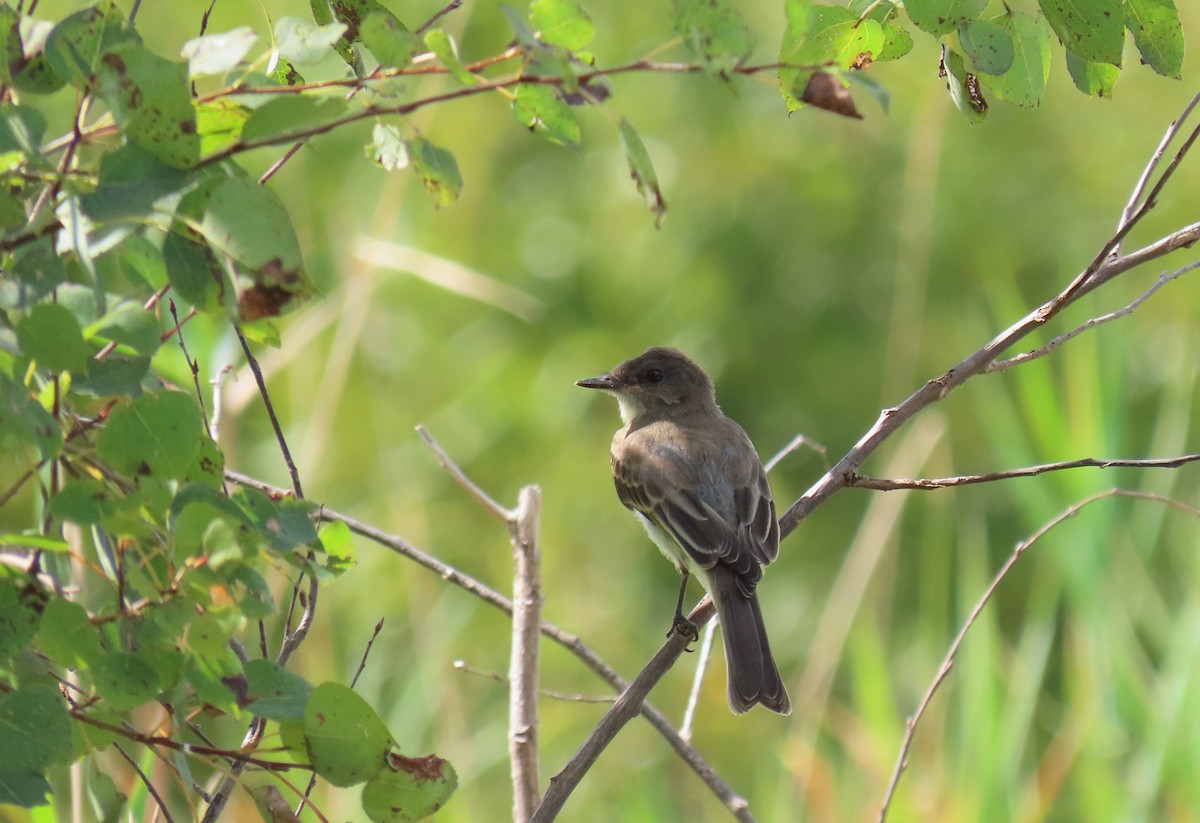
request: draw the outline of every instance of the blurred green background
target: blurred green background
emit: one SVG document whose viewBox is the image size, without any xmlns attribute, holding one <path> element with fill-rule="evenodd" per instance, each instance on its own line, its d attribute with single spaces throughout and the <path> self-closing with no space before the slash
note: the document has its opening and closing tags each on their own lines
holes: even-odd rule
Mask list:
<svg viewBox="0 0 1200 823">
<path fill-rule="evenodd" d="M 466 182 L 461 201 L 439 211 L 412 172 L 382 173 L 364 155 L 369 122 L 314 140 L 271 181 L 292 212 L 312 275 L 325 295 L 282 321 L 283 347 L 258 351 L 308 497 L 404 538 L 506 593 L 511 588 L 508 534 L 443 473 L 412 429 L 422 423 L 476 482 L 508 506 L 528 482 L 542 486 L 545 614 L 632 678 L 663 641 L 678 578 L 615 498 L 608 472 L 608 440 L 619 423 L 614 403 L 572 385 L 656 344 L 681 346 L 716 378 L 719 400 L 768 457 L 801 432 L 838 459 L 879 415 L 1067 284 L 1111 235 L 1130 190 L 1166 127 L 1196 91 L 1193 65 L 1175 82 L 1140 66 L 1131 42 L 1113 101 L 1090 100 L 1072 88 L 1058 47 L 1042 109 L 1028 112 L 995 103 L 985 124 L 971 127 L 951 106 L 932 38 L 914 31 L 915 52 L 869 73 L 893 92 L 888 113 L 860 94 L 861 122 L 807 110 L 788 118 L 771 73 L 726 84 L 698 75 L 625 73 L 603 109 L 580 110 L 585 145 L 576 153 L 524 132 L 500 96 L 479 96 L 418 111 L 407 125 L 456 154 Z M 1200 572 L 1195 519 L 1154 502 L 1113 499 L 1096 503 L 1039 542 L 1004 583 L 974 629 L 918 732 L 890 821 L 1200 821 Z M 1197 469 L 1172 471 L 1082 470 L 952 491 L 839 493 L 786 540 L 760 591 L 775 653 L 792 695 L 794 715 L 729 715 L 720 660 L 705 679 L 694 743 L 762 820 L 874 820 L 909 716 L 962 622 L 1014 545 L 1070 504 L 1114 484 L 1196 502 Z M 1164 456 L 1193 451 L 1200 284 L 1185 276 L 1129 317 L 1081 336 L 1050 357 L 1002 374 L 980 377 L 910 423 L 864 469 L 888 477 L 973 473 L 1070 458 Z M 377 620 L 386 619 L 359 685 L 408 754 L 438 753 L 453 762 L 462 785 L 437 821 L 503 820 L 509 816 L 506 688 L 453 667 L 457 659 L 483 671 L 506 671 L 510 622 L 492 608 L 383 548 L 358 540 L 359 567 L 323 590 L 315 630 L 292 662 L 309 680 L 350 680 Z M 727 820 L 723 807 L 645 722 L 635 720 L 605 753 L 566 807 L 561 820 Z M 224 383 L 221 443 L 231 468 L 283 486 L 288 479 L 253 380 L 229 330 L 200 317 L 187 326 L 187 342 L 207 380 L 228 363 L 237 369 Z M 667 0 L 648 4 L 585 2 L 599 32 L 594 50 L 602 67 L 640 58 L 673 41 Z M 543 783 L 573 754 L 606 707 L 547 699 L 540 704 Z M 616 135 L 617 118 L 628 115 L 648 144 L 670 209 L 660 230 L 632 187 Z M 469 61 L 502 51 L 511 36 L 498 3 L 480 0 L 443 19 Z M 1040 342 L 1137 297 L 1161 272 L 1195 259 L 1185 251 L 1102 288 L 1044 331 Z M 1197 219 L 1200 158 L 1190 158 L 1127 250 Z M 204 4 L 144 2 L 137 25 L 148 42 L 168 56 L 197 31 Z M 299 0 L 217 0 L 208 31 L 218 31 L 309 12 Z M 542 685 L 555 691 L 603 695 L 604 687 L 560 647 L 544 644 Z M 802 448 L 771 475 L 781 512 L 824 472 L 828 461 Z M 777 55 L 782 3 L 744 4 L 763 63 Z M 669 718 L 681 718 L 695 659 L 687 655 L 651 696 Z M 315 799 L 331 820 L 360 819 L 355 792 L 321 788 Z M 442 3 L 387 4 L 414 28 Z M 178 350 L 165 346 L 156 365 L 190 383 Z M 1198 9 L 1181 2 L 1186 35 L 1200 34 Z M 37 13 L 48 20 L 82 4 L 46 1 Z M 280 156 L 273 148 L 245 158 L 256 173 Z M 455 81 L 433 79 L 418 90 L 427 95 Z"/>
</svg>

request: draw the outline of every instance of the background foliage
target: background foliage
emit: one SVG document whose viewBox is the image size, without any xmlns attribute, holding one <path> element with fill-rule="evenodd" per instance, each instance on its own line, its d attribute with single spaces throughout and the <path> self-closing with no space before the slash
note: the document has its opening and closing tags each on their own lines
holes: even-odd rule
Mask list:
<svg viewBox="0 0 1200 823">
<path fill-rule="evenodd" d="M 460 787 L 438 820 L 492 820 L 508 799 L 504 687 L 453 669 L 455 659 L 487 672 L 504 668 L 509 624 L 488 607 L 384 550 L 310 525 L 315 503 L 220 488 L 223 465 L 287 487 L 290 480 L 231 322 L 240 317 L 257 353 L 308 497 L 399 534 L 504 591 L 511 570 L 506 535 L 440 471 L 411 429 L 423 422 L 479 483 L 503 501 L 529 481 L 543 485 L 546 614 L 631 676 L 657 646 L 668 622 L 675 576 L 612 497 L 605 451 L 616 413 L 571 384 L 653 344 L 681 345 L 715 374 L 722 403 L 768 455 L 802 431 L 837 456 L 889 405 L 1063 286 L 1106 239 L 1161 131 L 1194 93 L 1170 3 L 1013 4 L 957 3 L 962 19 L 946 19 L 932 2 L 876 6 L 867 25 L 851 26 L 868 5 L 753 4 L 714 20 L 687 3 L 588 5 L 589 30 L 573 3 L 469 4 L 416 33 L 441 5 L 357 8 L 357 33 L 301 3 L 218 1 L 206 25 L 224 38 L 193 43 L 205 8 L 146 2 L 131 29 L 128 6 L 40 2 L 34 27 L 7 9 L 4 69 L 21 106 L 0 112 L 4 268 L 0 395 L 0 530 L 7 545 L 43 549 L 39 564 L 65 591 L 6 568 L 0 581 L 0 720 L 29 746 L 6 747 L 0 765 L 9 801 L 33 802 L 52 786 L 55 807 L 0 812 L 14 819 L 71 819 L 72 793 L 95 814 L 121 806 L 142 817 L 156 806 L 101 724 L 178 731 L 185 717 L 218 748 L 236 748 L 253 713 L 271 720 L 264 747 L 292 746 L 323 775 L 313 799 L 330 818 L 357 818 L 393 787 L 381 753 L 438 754 L 450 761 Z M 1096 505 L 1041 544 L 1000 590 L 917 737 L 892 820 L 1197 819 L 1197 575 L 1193 522 L 1153 504 L 1115 499 Z M 1195 470 L 1083 472 L 922 494 L 845 491 L 803 524 L 762 586 L 763 609 L 797 709 L 792 718 L 727 715 L 720 666 L 707 679 L 695 744 L 764 819 L 860 820 L 876 810 L 905 723 L 959 625 L 1009 548 L 1071 502 L 1114 484 L 1192 499 Z M 1196 285 L 1184 278 L 1128 319 L 1072 341 L 1055 357 L 976 382 L 918 420 L 867 468 L 880 475 L 943 475 L 1083 456 L 1171 455 L 1194 449 Z M 630 726 L 566 807 L 568 819 L 722 819 L 724 811 L 648 727 Z M 259 616 L 274 654 L 299 569 L 323 580 L 314 628 L 285 671 L 231 650 L 231 638 L 257 658 Z M 191 783 L 210 779 L 204 759 L 130 744 L 122 743 L 182 817 L 198 811 Z M 430 50 L 445 73 L 378 80 L 349 100 L 345 84 L 280 96 L 227 87 L 341 79 Z M 541 733 L 546 776 L 571 754 L 604 707 L 546 700 Z M 515 45 L 544 82 L 484 91 L 464 67 Z M 817 69 L 848 82 L 864 121 L 799 110 Z M 1190 223 L 1197 173 L 1188 165 L 1135 241 Z M 824 470 L 819 454 L 801 450 L 772 474 L 777 499 L 792 501 Z M 543 684 L 560 692 L 596 693 L 596 681 L 558 648 L 545 648 Z M 326 705 L 365 733 L 368 750 L 328 750 L 316 719 Z M 1122 305 L 1150 284 L 1151 272 L 1074 311 L 1068 323 Z M 593 78 L 588 52 L 604 67 L 654 59 L 687 62 L 702 71 L 647 69 Z M 691 676 L 683 666 L 655 691 L 655 704 L 677 717 Z M 199 408 L 166 298 L 181 318 L 206 405 Z M 316 137 L 259 187 L 296 137 L 356 118 Z M 380 617 L 386 621 L 353 694 L 346 688 Z M 76 669 L 74 719 L 55 691 L 66 667 Z M 224 369 L 217 442 L 202 436 L 216 409 L 211 381 Z M 83 92 L 86 141 L 70 140 Z M 249 796 L 237 794 L 229 815 L 249 814 Z M 494 85 L 513 64 L 479 71 Z M 603 105 L 570 105 L 553 88 Z M 141 305 L 169 282 L 156 311 Z"/>
</svg>

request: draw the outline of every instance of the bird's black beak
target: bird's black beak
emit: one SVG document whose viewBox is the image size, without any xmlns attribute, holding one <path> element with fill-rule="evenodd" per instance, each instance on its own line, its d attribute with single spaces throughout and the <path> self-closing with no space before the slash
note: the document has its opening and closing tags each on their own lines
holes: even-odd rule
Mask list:
<svg viewBox="0 0 1200 823">
<path fill-rule="evenodd" d="M 606 390 L 614 390 L 618 386 L 609 374 L 596 377 L 583 379 L 577 381 L 576 385 L 584 388 Z"/>
</svg>

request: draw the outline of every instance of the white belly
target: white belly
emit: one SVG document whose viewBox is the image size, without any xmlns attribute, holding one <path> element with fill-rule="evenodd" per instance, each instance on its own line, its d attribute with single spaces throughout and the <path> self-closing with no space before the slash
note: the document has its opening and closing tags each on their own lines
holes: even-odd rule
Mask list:
<svg viewBox="0 0 1200 823">
<path fill-rule="evenodd" d="M 706 590 L 710 589 L 706 570 L 698 566 L 690 556 L 666 533 L 640 512 L 635 512 L 636 517 L 641 523 L 652 540 L 666 559 L 672 563 L 682 575 L 686 572 L 700 580 Z"/>
</svg>

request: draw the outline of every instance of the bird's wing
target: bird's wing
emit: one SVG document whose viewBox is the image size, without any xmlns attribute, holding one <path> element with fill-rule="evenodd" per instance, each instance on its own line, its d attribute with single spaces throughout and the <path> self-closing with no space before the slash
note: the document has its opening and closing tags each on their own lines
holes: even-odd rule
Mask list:
<svg viewBox="0 0 1200 823">
<path fill-rule="evenodd" d="M 644 515 L 679 544 L 698 566 L 708 569 L 719 563 L 731 568 L 748 594 L 761 577 L 761 567 L 775 559 L 778 551 L 779 534 L 773 501 L 761 463 L 739 467 L 731 465 L 724 453 L 690 448 L 690 460 L 678 445 L 678 438 L 654 438 L 646 448 L 613 450 L 613 474 L 618 495 L 623 505 Z M 739 427 L 736 434 L 746 437 Z"/>
</svg>

